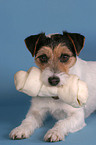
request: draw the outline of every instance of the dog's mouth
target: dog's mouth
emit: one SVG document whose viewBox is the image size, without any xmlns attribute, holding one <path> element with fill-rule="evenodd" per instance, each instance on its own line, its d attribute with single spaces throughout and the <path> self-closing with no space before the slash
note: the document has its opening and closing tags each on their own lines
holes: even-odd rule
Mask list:
<svg viewBox="0 0 96 145">
<path fill-rule="evenodd" d="M 42 82 L 47 86 L 53 87 L 51 86 L 56 87 L 54 86 L 59 87 L 63 85 L 66 84 L 67 78 L 68 80 L 69 75 L 64 72 L 58 72 L 60 71 L 56 72 L 53 71 L 48 67 L 42 71 L 41 78 Z"/>
</svg>

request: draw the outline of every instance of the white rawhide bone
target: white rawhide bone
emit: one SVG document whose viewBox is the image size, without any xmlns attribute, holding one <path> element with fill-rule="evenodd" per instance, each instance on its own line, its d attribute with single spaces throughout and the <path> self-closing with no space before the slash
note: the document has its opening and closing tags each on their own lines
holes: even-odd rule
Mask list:
<svg viewBox="0 0 96 145">
<path fill-rule="evenodd" d="M 82 81 L 75 75 L 70 75 L 68 79 L 66 84 L 62 86 L 58 87 L 45 86 L 41 80 L 41 70 L 35 67 L 33 67 L 29 69 L 28 72 L 22 71 L 17 72 L 14 76 L 14 80 L 16 88 L 19 91 L 25 93 L 30 96 L 35 97 L 47 97 L 58 96 L 61 100 L 70 105 L 74 107 L 81 107 L 85 105 L 87 101 L 88 95 L 88 89 L 86 83 Z"/>
</svg>

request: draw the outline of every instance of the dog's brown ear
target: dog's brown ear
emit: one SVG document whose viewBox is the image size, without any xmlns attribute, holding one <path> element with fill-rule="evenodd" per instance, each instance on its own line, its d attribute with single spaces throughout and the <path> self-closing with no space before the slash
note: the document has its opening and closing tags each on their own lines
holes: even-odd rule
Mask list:
<svg viewBox="0 0 96 145">
<path fill-rule="evenodd" d="M 77 56 L 79 55 L 81 50 L 82 50 L 84 46 L 85 38 L 83 35 L 76 33 L 71 33 L 63 32 L 63 35 L 66 34 L 72 43 L 74 47 L 75 52 Z"/>
<path fill-rule="evenodd" d="M 42 38 L 43 37 L 45 37 L 45 33 L 41 33 L 37 35 L 32 35 L 28 37 L 24 40 L 26 45 L 26 46 L 31 53 L 34 58 L 34 56 L 37 50 L 37 46 L 40 41 Z"/>
</svg>

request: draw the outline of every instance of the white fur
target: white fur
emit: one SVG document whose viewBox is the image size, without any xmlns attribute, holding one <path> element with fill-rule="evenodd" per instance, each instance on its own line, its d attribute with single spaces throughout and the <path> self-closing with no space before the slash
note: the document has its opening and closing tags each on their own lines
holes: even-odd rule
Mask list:
<svg viewBox="0 0 96 145">
<path fill-rule="evenodd" d="M 18 138 L 27 138 L 33 133 L 36 128 L 41 126 L 43 122 L 45 116 L 47 112 L 49 112 L 55 117 L 59 120 L 54 126 L 54 127 L 47 132 L 44 138 L 45 141 L 55 141 L 64 140 L 65 136 L 70 132 L 75 132 L 81 129 L 86 125 L 85 122 L 85 117 L 88 117 L 96 108 L 96 83 L 95 85 L 96 79 L 96 62 L 90 62 L 84 61 L 79 58 L 77 58 L 76 64 L 71 68 L 70 69 L 69 74 L 74 74 L 80 77 L 80 79 L 86 82 L 88 86 L 89 96 L 86 106 L 83 108 L 74 108 L 71 106 L 67 104 L 65 104 L 59 99 L 60 100 L 55 100 L 51 98 L 33 98 L 32 100 L 32 104 L 26 117 L 23 121 L 20 126 L 11 131 L 10 136 L 10 137 L 14 139 L 15 137 Z"/>
<path fill-rule="evenodd" d="M 41 75 L 42 82 L 47 86 L 51 86 L 50 85 L 48 81 L 48 78 L 55 75 L 55 76 L 59 77 L 60 81 L 58 85 L 56 86 L 62 86 L 60 85 L 66 84 L 66 83 L 68 76 L 66 73 L 62 72 L 58 73 L 54 73 L 53 70 L 52 72 L 48 66 L 46 69 L 44 69 Z"/>
</svg>

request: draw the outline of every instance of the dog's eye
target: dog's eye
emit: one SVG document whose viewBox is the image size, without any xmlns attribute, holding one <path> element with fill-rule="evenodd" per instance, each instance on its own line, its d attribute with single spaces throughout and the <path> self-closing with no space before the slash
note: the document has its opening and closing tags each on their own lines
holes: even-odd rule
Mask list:
<svg viewBox="0 0 96 145">
<path fill-rule="evenodd" d="M 69 55 L 65 54 L 61 54 L 60 58 L 60 62 L 64 63 L 68 61 L 70 57 Z"/>
<path fill-rule="evenodd" d="M 45 55 L 47 54 L 44 54 L 38 57 L 41 63 L 47 63 L 49 58 Z"/>
</svg>

